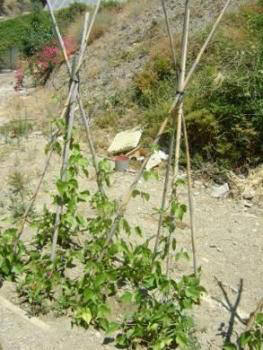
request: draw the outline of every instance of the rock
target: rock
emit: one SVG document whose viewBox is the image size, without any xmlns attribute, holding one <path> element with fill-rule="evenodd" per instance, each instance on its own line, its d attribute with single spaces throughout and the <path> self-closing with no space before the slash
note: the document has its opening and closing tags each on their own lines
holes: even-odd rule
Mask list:
<svg viewBox="0 0 263 350">
<path fill-rule="evenodd" d="M 117 153 L 127 152 L 131 150 L 137 146 L 141 138 L 142 133 L 142 129 L 135 129 L 127 130 L 119 133 L 116 135 L 112 143 L 108 149 L 108 153 L 113 154 L 119 154 Z"/>
<path fill-rule="evenodd" d="M 247 190 L 243 193 L 242 198 L 243 196 L 243 199 L 247 200 L 251 200 L 253 199 L 255 195 L 255 191 L 251 189 L 252 190 Z"/>
<path fill-rule="evenodd" d="M 23 83 L 23 87 L 26 88 L 34 88 L 36 85 L 36 83 L 34 79 L 31 75 L 26 75 L 24 78 Z"/>
<path fill-rule="evenodd" d="M 250 208 L 254 205 L 249 201 L 244 201 L 244 206 L 248 208 Z"/>
<path fill-rule="evenodd" d="M 146 170 L 149 170 L 155 167 L 160 164 L 163 160 L 167 160 L 169 156 L 165 153 L 162 151 L 155 151 L 150 158 L 146 166 Z"/>
<path fill-rule="evenodd" d="M 215 198 L 225 198 L 229 193 L 229 187 L 228 183 L 224 183 L 223 185 L 219 186 L 213 186 L 212 189 L 211 196 Z"/>
</svg>

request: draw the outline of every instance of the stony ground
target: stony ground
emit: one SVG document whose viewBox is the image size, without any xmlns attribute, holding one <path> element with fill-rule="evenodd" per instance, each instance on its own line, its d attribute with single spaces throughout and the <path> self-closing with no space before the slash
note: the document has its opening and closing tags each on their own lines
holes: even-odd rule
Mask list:
<svg viewBox="0 0 263 350">
<path fill-rule="evenodd" d="M 262 296 L 263 280 L 262 266 L 263 260 L 263 238 L 262 234 L 263 216 L 263 206 L 251 203 L 251 207 L 247 207 L 247 202 L 239 201 L 230 198 L 218 199 L 211 197 L 212 188 L 210 183 L 205 183 L 199 179 L 194 182 L 194 193 L 196 237 L 198 265 L 202 267 L 202 283 L 207 291 L 202 304 L 194 310 L 198 337 L 203 349 L 220 349 L 225 336 L 228 330 L 231 314 L 229 310 L 238 297 L 240 282 L 243 281 L 243 289 L 241 293 L 241 300 L 236 313 L 244 320 L 255 308 L 257 303 Z M 102 345 L 104 335 L 92 330 L 86 332 L 78 328 L 71 329 L 69 319 L 57 319 L 51 314 L 41 318 L 44 323 L 49 329 L 27 319 L 16 310 L 10 309 L 0 297 L 1 321 L 0 334 L 5 350 L 22 349 L 111 349 L 110 345 Z M 30 186 L 34 188 L 44 163 L 43 148 L 46 140 L 38 134 L 33 134 L 28 140 L 24 140 L 19 148 L 12 149 L 7 158 L 1 162 L 1 178 L 2 184 L 7 184 L 9 175 L 16 170 L 28 175 Z M 139 187 L 151 195 L 150 202 L 143 202 L 138 199 L 132 200 L 128 208 L 127 217 L 131 224 L 142 225 L 146 237 L 150 237 L 156 230 L 157 218 L 153 214 L 153 208 L 160 205 L 163 178 L 162 174 L 159 181 L 141 182 Z M 59 159 L 53 159 L 51 166 L 37 203 L 37 207 L 39 211 L 44 203 L 50 203 L 49 194 L 54 188 L 54 181 L 58 172 Z M 115 198 L 120 197 L 134 178 L 135 174 L 131 173 L 114 173 L 112 185 L 108 192 Z M 186 227 L 178 230 L 177 237 L 179 244 L 179 248 L 187 249 L 191 255 L 190 232 L 188 228 L 189 218 L 185 219 Z M 0 291 L 0 295 L 14 304 L 18 303 L 12 284 L 6 282 Z M 175 277 L 182 273 L 191 271 L 191 262 L 181 262 L 171 267 Z M 235 318 L 233 338 L 244 326 Z M 180 191 L 180 200 L 187 203 L 187 190 L 183 186 Z M 8 186 L 2 186 L 1 197 L 8 203 Z M 91 172 L 91 180 L 86 185 L 90 188 L 95 188 L 95 182 Z M 219 284 L 220 282 L 231 304 L 230 308 Z M 7 211 L 4 204 L 0 214 L 2 218 Z M 30 240 L 27 231 L 24 236 L 24 240 Z"/>
</svg>

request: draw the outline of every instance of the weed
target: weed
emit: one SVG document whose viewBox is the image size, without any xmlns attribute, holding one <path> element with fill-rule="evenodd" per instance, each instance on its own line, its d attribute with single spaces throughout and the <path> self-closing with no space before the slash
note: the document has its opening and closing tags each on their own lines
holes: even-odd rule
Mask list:
<svg viewBox="0 0 263 350">
<path fill-rule="evenodd" d="M 33 126 L 32 122 L 25 118 L 26 119 L 22 118 L 18 119 L 12 120 L 11 121 L 7 123 L 0 127 L 0 133 L 5 136 L 6 140 L 10 139 L 11 138 L 15 138 L 19 140 L 19 138 L 23 137 L 27 137 L 32 130 L 33 130 Z"/>
<path fill-rule="evenodd" d="M 223 350 L 236 350 L 241 349 L 256 350 L 260 350 L 262 349 L 263 339 L 263 314 L 262 312 L 258 312 L 255 316 L 255 321 L 252 328 L 248 330 L 247 330 L 240 335 L 237 341 L 237 345 L 230 343 L 225 344 Z"/>
<path fill-rule="evenodd" d="M 16 221 L 22 218 L 26 210 L 28 203 L 30 193 L 28 185 L 29 180 L 28 179 L 25 175 L 20 172 L 16 170 L 9 176 L 9 180 L 8 182 L 10 189 L 10 202 L 9 209 L 13 220 Z M 34 215 L 34 210 L 33 207 L 31 211 L 29 214 L 29 218 L 32 218 Z"/>
<path fill-rule="evenodd" d="M 101 128 L 102 129 L 108 129 L 113 127 L 113 128 L 117 126 L 117 117 L 116 113 L 112 112 L 108 111 L 110 112 L 105 112 L 105 113 L 98 116 L 95 121 L 97 127 Z"/>
<path fill-rule="evenodd" d="M 2 282 L 2 279 L 15 280 L 17 276 L 23 271 L 23 259 L 25 256 L 25 248 L 24 243 L 20 241 L 17 246 L 16 252 L 14 252 L 14 244 L 17 239 L 17 230 L 14 228 L 10 228 L 5 231 L 0 233 L 0 282 Z"/>
</svg>

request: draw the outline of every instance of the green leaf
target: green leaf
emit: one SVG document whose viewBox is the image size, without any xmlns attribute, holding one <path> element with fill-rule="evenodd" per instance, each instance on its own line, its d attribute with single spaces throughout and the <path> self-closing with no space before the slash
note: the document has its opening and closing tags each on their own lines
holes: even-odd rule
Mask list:
<svg viewBox="0 0 263 350">
<path fill-rule="evenodd" d="M 182 332 L 177 332 L 176 335 L 176 340 L 177 344 L 181 347 L 179 348 L 186 349 L 188 344 L 188 339 L 186 335 Z"/>
<path fill-rule="evenodd" d="M 89 199 L 90 193 L 89 191 L 83 191 L 79 193 L 79 201 L 85 202 Z"/>
<path fill-rule="evenodd" d="M 140 191 L 136 189 L 132 191 L 132 197 L 134 198 L 139 195 L 140 195 Z"/>
<path fill-rule="evenodd" d="M 130 292 L 126 291 L 121 297 L 122 298 L 120 298 L 122 302 L 129 303 L 131 303 L 133 299 L 133 294 Z"/>
<path fill-rule="evenodd" d="M 180 220 L 181 222 L 183 218 L 183 217 L 187 210 L 187 209 L 186 205 L 175 202 L 173 202 L 172 205 L 172 212 L 176 219 Z"/>
<path fill-rule="evenodd" d="M 256 316 L 255 323 L 261 326 L 263 326 L 263 313 L 258 313 Z"/>
<path fill-rule="evenodd" d="M 148 170 L 150 171 L 144 171 L 143 176 L 144 180 L 147 181 L 151 179 L 154 179 L 158 180 L 159 178 L 158 173 L 153 170 Z"/>
<path fill-rule="evenodd" d="M 127 234 L 131 234 L 131 229 L 129 224 L 127 220 L 123 218 L 122 220 L 123 228 Z"/>
<path fill-rule="evenodd" d="M 136 226 L 135 229 L 135 233 L 140 237 L 142 237 L 142 231 L 140 227 L 138 226 Z"/>
<path fill-rule="evenodd" d="M 107 275 L 104 273 L 100 273 L 102 274 L 97 275 L 94 282 L 95 286 L 98 287 L 102 285 L 107 279 Z"/>
<path fill-rule="evenodd" d="M 174 252 L 176 249 L 177 243 L 175 238 L 173 238 L 172 243 L 172 248 Z"/>
<path fill-rule="evenodd" d="M 250 331 L 248 331 L 243 333 L 242 333 L 239 340 L 240 341 L 240 345 L 243 347 L 249 343 L 252 338 Z"/>
<path fill-rule="evenodd" d="M 175 186 L 185 185 L 185 180 L 181 178 L 179 178 L 177 179 L 175 184 L 177 185 Z"/>
<path fill-rule="evenodd" d="M 96 302 L 97 298 L 96 293 L 90 289 L 85 289 L 83 295 L 83 301 L 86 302 L 90 301 L 90 300 L 94 302 Z"/>
<path fill-rule="evenodd" d="M 200 297 L 200 293 L 199 288 L 194 288 L 196 287 L 192 286 L 188 288 L 186 288 L 185 293 L 186 296 L 188 297 L 196 300 L 197 299 Z"/>
<path fill-rule="evenodd" d="M 83 168 L 82 170 L 84 174 L 88 179 L 89 177 L 89 173 L 87 169 Z"/>
<path fill-rule="evenodd" d="M 190 259 L 190 258 L 187 252 L 182 250 L 175 255 L 175 260 L 177 261 L 181 259 L 182 258 L 186 259 L 188 262 Z"/>
<path fill-rule="evenodd" d="M 98 307 L 97 317 L 99 318 L 103 318 L 110 314 L 110 310 L 111 311 L 109 307 L 105 304 L 100 304 Z"/>
<path fill-rule="evenodd" d="M 58 190 L 61 195 L 63 195 L 66 191 L 68 187 L 68 183 L 63 181 L 59 179 L 56 184 Z"/>
<path fill-rule="evenodd" d="M 77 312 L 77 318 L 82 320 L 87 324 L 89 325 L 92 319 L 92 314 L 89 308 L 88 309 L 87 307 L 82 309 Z"/>
<path fill-rule="evenodd" d="M 109 334 L 114 332 L 120 329 L 120 324 L 116 322 L 109 322 L 105 330 L 106 333 Z"/>
<path fill-rule="evenodd" d="M 170 338 L 166 337 L 162 339 L 158 339 L 157 343 L 153 346 L 153 350 L 159 350 L 166 349 L 166 347 L 170 345 L 172 341 L 172 338 Z"/>
<path fill-rule="evenodd" d="M 141 196 L 144 200 L 149 201 L 150 197 L 149 193 L 143 192 L 141 192 Z"/>
</svg>

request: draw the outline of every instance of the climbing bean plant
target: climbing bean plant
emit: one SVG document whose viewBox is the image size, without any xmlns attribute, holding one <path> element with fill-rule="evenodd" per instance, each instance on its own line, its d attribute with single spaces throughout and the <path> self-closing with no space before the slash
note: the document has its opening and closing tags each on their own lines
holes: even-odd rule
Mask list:
<svg viewBox="0 0 263 350">
<path fill-rule="evenodd" d="M 107 195 L 89 188 L 82 188 L 79 180 L 81 175 L 89 179 L 89 161 L 81 151 L 80 146 L 73 135 L 71 146 L 66 180 L 57 179 L 56 192 L 52 198 L 54 204 L 63 203 L 64 209 L 59 226 L 57 253 L 55 261 L 51 263 L 50 254 L 51 239 L 55 220 L 55 212 L 44 206 L 42 213 L 34 217 L 32 224 L 35 232 L 32 242 L 26 247 L 21 239 L 14 255 L 13 244 L 17 240 L 16 229 L 9 229 L 1 234 L 0 248 L 3 256 L 0 261 L 0 270 L 2 278 L 12 278 L 17 284 L 17 289 L 22 301 L 27 302 L 31 307 L 32 314 L 46 313 L 53 309 L 58 315 L 66 314 L 71 316 L 73 325 L 85 327 L 94 326 L 108 333 L 113 333 L 117 345 L 122 348 L 133 349 L 139 346 L 148 349 L 197 348 L 197 342 L 193 335 L 193 322 L 188 310 L 200 302 L 200 297 L 204 289 L 200 284 L 200 275 L 188 275 L 180 276 L 175 273 L 175 278 L 169 278 L 164 270 L 164 264 L 167 254 L 167 241 L 164 234 L 156 253 L 153 249 L 152 238 L 138 226 L 132 227 L 124 216 L 120 219 L 116 233 L 110 242 L 106 245 L 108 231 L 111 226 L 118 207 L 118 203 Z M 104 186 L 109 187 L 111 183 L 111 169 L 106 160 L 101 160 L 99 166 Z M 175 230 L 177 224 L 167 225 L 168 213 L 164 229 Z M 61 146 L 58 142 L 52 145 L 57 152 L 61 153 Z M 130 310 L 121 312 L 116 317 L 116 304 L 122 310 Z M 141 200 L 148 200 L 150 195 L 143 193 Z M 174 240 L 171 248 L 176 252 L 176 244 Z M 175 217 L 171 219 L 169 211 L 169 222 L 176 222 Z M 84 215 L 80 208 L 81 204 L 85 206 Z M 60 123 L 61 129 L 65 127 L 64 123 Z M 146 173 L 145 179 L 151 174 Z M 138 190 L 134 195 L 141 194 Z M 90 181 L 85 181 L 88 187 Z"/>
</svg>

